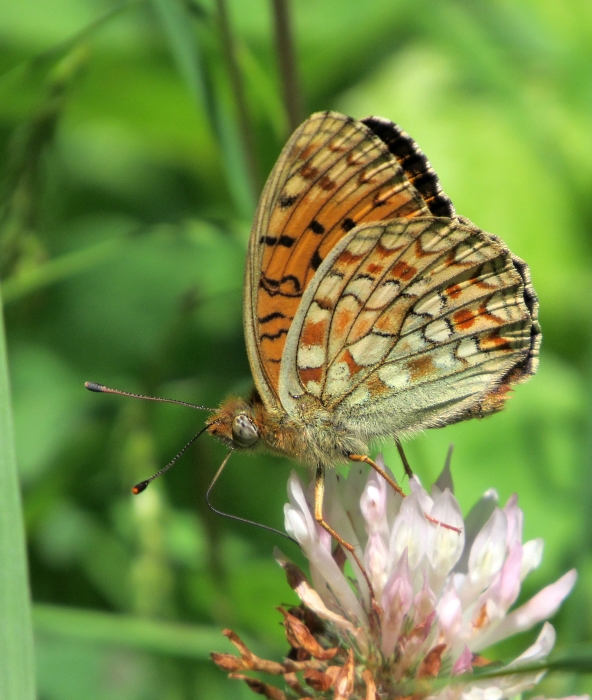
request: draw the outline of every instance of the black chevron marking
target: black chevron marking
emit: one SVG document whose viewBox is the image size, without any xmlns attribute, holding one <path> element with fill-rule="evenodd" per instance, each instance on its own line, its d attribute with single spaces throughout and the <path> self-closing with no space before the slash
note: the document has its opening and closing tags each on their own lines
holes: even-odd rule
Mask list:
<svg viewBox="0 0 592 700">
<path fill-rule="evenodd" d="M 259 286 L 267 291 L 270 296 L 280 295 L 286 297 L 297 297 L 301 296 L 301 287 L 299 279 L 293 275 L 286 275 L 279 281 L 262 275 L 260 279 Z M 290 294 L 284 290 L 280 290 L 280 286 L 287 282 L 292 282 L 294 289 Z"/>
<path fill-rule="evenodd" d="M 352 281 L 355 281 L 361 279 L 365 279 L 369 280 L 373 282 L 375 281 L 375 277 L 367 273 L 360 273 L 355 276 Z"/>
<path fill-rule="evenodd" d="M 258 322 L 262 324 L 267 323 L 277 318 L 282 318 L 284 319 L 289 318 L 289 320 L 293 320 L 282 313 L 277 311 L 271 313 L 264 317 L 258 318 Z"/>
<path fill-rule="evenodd" d="M 273 334 L 262 334 L 259 336 L 261 342 L 265 339 L 274 340 L 282 336 L 283 335 L 287 335 L 288 331 L 288 329 L 280 329 L 277 333 Z"/>
</svg>

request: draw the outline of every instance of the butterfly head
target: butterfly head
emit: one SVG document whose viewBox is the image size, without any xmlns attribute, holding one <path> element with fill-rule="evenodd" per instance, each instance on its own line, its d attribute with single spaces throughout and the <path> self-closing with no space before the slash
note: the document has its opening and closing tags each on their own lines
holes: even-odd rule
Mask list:
<svg viewBox="0 0 592 700">
<path fill-rule="evenodd" d="M 255 418 L 252 406 L 243 399 L 231 397 L 224 402 L 209 422 L 208 432 L 233 449 L 245 449 L 253 446 L 259 441 L 259 432 L 255 422 Z"/>
</svg>

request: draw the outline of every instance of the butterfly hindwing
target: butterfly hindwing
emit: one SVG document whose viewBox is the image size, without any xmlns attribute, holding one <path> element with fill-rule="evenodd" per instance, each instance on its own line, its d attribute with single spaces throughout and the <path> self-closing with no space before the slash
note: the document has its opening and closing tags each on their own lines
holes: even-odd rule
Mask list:
<svg viewBox="0 0 592 700">
<path fill-rule="evenodd" d="M 351 420 L 356 429 L 374 438 L 454 422 L 476 406 L 497 410 L 504 402 L 492 400 L 501 386 L 513 384 L 534 371 L 539 338 L 536 317 L 536 298 L 520 265 L 499 239 L 482 232 L 468 222 L 448 218 L 424 217 L 357 227 L 335 247 L 307 289 L 288 337 L 281 369 L 280 396 L 283 406 L 293 411 L 303 395 L 311 395 L 345 424 Z"/>
</svg>

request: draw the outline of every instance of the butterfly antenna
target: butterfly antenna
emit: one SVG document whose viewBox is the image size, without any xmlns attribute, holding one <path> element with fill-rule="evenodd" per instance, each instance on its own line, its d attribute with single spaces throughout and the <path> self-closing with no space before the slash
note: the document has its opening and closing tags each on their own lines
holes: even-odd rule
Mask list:
<svg viewBox="0 0 592 700">
<path fill-rule="evenodd" d="M 151 401 L 171 403 L 181 405 L 200 410 L 215 411 L 216 409 L 202 406 L 179 400 L 157 397 L 147 396 L 110 388 L 94 382 L 85 382 L 85 388 L 92 392 L 113 394 Z"/>
<path fill-rule="evenodd" d="M 212 505 L 210 499 L 210 495 L 223 470 L 232 454 L 232 451 L 227 454 L 212 480 L 206 492 L 206 503 L 211 510 L 218 515 L 246 524 L 254 526 L 281 536 L 300 546 L 296 540 L 287 534 L 275 528 L 244 518 L 221 511 Z"/>
<path fill-rule="evenodd" d="M 206 426 L 194 436 L 191 439 L 178 453 L 171 461 L 156 473 L 149 478 L 139 483 L 132 487 L 132 493 L 136 495 L 144 491 L 150 483 L 172 467 L 195 441 L 206 431 L 210 424 L 206 424 Z"/>
</svg>

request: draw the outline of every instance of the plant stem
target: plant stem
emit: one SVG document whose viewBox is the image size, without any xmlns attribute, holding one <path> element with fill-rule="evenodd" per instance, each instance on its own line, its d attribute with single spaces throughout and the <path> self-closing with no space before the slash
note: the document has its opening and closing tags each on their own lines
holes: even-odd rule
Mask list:
<svg viewBox="0 0 592 700">
<path fill-rule="evenodd" d="M 35 700 L 35 675 L 33 639 L 25 538 L 20 491 L 17 471 L 10 389 L 4 329 L 0 299 L 0 622 L 0 699 L 5 700 Z"/>
<path fill-rule="evenodd" d="M 251 189 L 256 200 L 261 189 L 261 185 L 255 150 L 254 136 L 251 127 L 247 102 L 242 78 L 236 56 L 236 47 L 232 33 L 226 0 L 216 0 L 217 12 L 223 51 L 229 74 L 231 88 L 235 104 L 238 123 Z"/>
<path fill-rule="evenodd" d="M 302 101 L 299 84 L 292 32 L 289 5 L 289 0 L 272 0 L 274 18 L 276 43 L 284 104 L 291 133 L 302 122 Z"/>
</svg>

